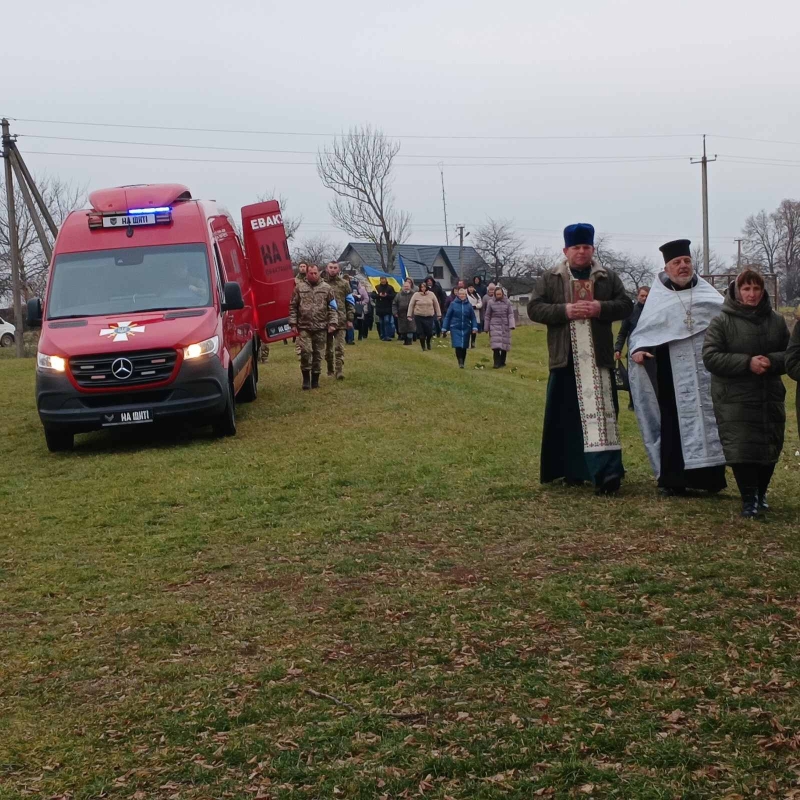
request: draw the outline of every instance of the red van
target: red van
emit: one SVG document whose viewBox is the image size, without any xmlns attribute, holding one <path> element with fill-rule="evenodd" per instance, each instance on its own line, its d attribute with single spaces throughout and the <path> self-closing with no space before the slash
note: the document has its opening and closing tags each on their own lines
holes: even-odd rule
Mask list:
<svg viewBox="0 0 800 800">
<path fill-rule="evenodd" d="M 92 192 L 89 209 L 70 213 L 56 239 L 44 303 L 38 297 L 28 302 L 28 323 L 42 327 L 37 356 L 36 401 L 48 448 L 53 451 L 72 449 L 75 434 L 103 428 L 182 419 L 213 426 L 219 436 L 236 433 L 235 401 L 253 401 L 257 396 L 259 349 L 262 342 L 278 341 L 294 334 L 288 325 L 289 301 L 294 282 L 279 206 L 273 201 L 243 208 L 246 250 L 228 213 L 212 201 L 193 200 L 186 186 L 170 184 L 120 187 Z"/>
</svg>

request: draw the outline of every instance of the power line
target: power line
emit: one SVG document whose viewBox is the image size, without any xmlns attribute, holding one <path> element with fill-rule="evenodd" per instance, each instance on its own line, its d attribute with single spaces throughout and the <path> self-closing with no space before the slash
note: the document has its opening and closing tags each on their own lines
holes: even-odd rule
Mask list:
<svg viewBox="0 0 800 800">
<path fill-rule="evenodd" d="M 94 143 L 135 146 L 177 148 L 188 149 L 223 151 L 302 155 L 317 155 L 317 151 L 230 147 L 214 145 L 200 145 L 177 143 L 162 143 L 67 137 L 39 135 L 21 133 L 15 135 L 19 138 Z M 689 154 L 678 154 L 666 156 L 562 156 L 509 156 L 438 154 L 408 154 L 398 153 L 397 158 L 414 158 L 437 159 L 447 158 L 464 159 L 486 159 L 499 160 L 518 159 L 547 161 L 567 158 L 578 160 L 618 160 L 623 161 L 645 157 L 650 158 L 691 158 Z"/>
<path fill-rule="evenodd" d="M 734 136 L 730 135 L 714 134 L 713 137 L 717 138 L 742 141 L 746 141 L 760 143 L 766 143 L 787 145 L 800 146 L 800 142 L 794 141 L 778 140 L 762 138 L 757 138 Z"/>
<path fill-rule="evenodd" d="M 26 150 L 27 155 L 47 155 L 87 158 L 138 160 L 253 165 L 289 165 L 316 166 L 316 162 L 288 161 L 277 161 L 193 158 L 170 156 L 160 156 L 59 152 Z M 685 156 L 663 156 L 661 157 L 627 157 L 608 160 L 573 160 L 538 162 L 504 162 L 455 164 L 447 162 L 443 165 L 454 168 L 477 167 L 518 167 L 527 166 L 540 167 L 564 165 L 579 165 L 656 162 L 686 160 Z M 438 167 L 438 162 L 424 164 L 398 163 L 398 167 Z"/>
<path fill-rule="evenodd" d="M 166 126 L 97 122 L 83 122 L 64 120 L 48 120 L 14 117 L 0 114 L 15 121 L 42 124 L 57 124 L 96 127 L 105 127 L 150 130 L 190 131 L 197 132 L 254 135 L 269 135 L 323 137 L 327 138 L 351 134 L 343 132 L 336 133 L 314 132 L 245 130 L 190 127 L 186 126 Z M 490 140 L 548 140 L 621 139 L 682 138 L 696 138 L 703 134 L 696 133 L 660 134 L 560 135 L 437 135 L 430 134 L 398 135 L 391 134 L 389 138 L 402 139 Z"/>
</svg>

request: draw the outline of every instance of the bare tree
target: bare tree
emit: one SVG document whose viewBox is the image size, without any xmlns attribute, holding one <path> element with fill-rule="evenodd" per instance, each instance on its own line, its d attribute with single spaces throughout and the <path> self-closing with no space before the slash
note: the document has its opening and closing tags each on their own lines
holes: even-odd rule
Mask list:
<svg viewBox="0 0 800 800">
<path fill-rule="evenodd" d="M 507 276 L 512 277 L 525 277 L 536 278 L 555 265 L 558 257 L 556 253 L 549 248 L 541 247 L 536 247 L 531 251 L 522 255 L 516 264 L 506 271 Z"/>
<path fill-rule="evenodd" d="M 715 274 L 731 272 L 731 266 L 725 263 L 725 259 L 713 250 L 709 250 L 709 274 Z M 691 255 L 694 266 L 698 272 L 704 269 L 704 253 L 702 245 L 695 245 L 691 250 Z"/>
<path fill-rule="evenodd" d="M 276 192 L 274 186 L 272 191 L 257 196 L 258 202 L 264 202 L 274 200 L 278 201 L 281 211 L 281 216 L 286 234 L 287 240 L 291 241 L 295 236 L 299 227 L 303 221 L 302 215 L 298 217 L 286 217 L 286 210 L 289 204 L 288 198 L 284 195 Z"/>
<path fill-rule="evenodd" d="M 642 287 L 651 285 L 658 271 L 656 267 L 650 259 L 614 249 L 610 246 L 610 240 L 607 236 L 601 235 L 596 238 L 595 251 L 595 256 L 601 264 L 618 274 L 628 291 L 634 294 Z"/>
<path fill-rule="evenodd" d="M 745 239 L 743 243 L 743 255 L 748 263 L 758 266 L 763 270 L 769 272 L 775 271 L 781 248 L 781 227 L 775 213 L 768 214 L 762 209 L 758 214 L 752 215 L 747 218 L 742 232 Z"/>
<path fill-rule="evenodd" d="M 800 300 L 800 202 L 785 198 L 774 213 L 775 222 L 780 232 L 780 246 L 779 253 L 776 263 L 776 271 L 782 275 L 782 288 L 784 297 L 792 304 Z"/>
<path fill-rule="evenodd" d="M 514 230 L 512 220 L 487 218 L 487 222 L 477 229 L 473 239 L 474 247 L 492 269 L 495 282 L 507 274 L 514 274 L 522 260 L 523 241 Z"/>
<path fill-rule="evenodd" d="M 371 242 L 376 246 L 384 272 L 393 270 L 395 247 L 407 239 L 411 218 L 410 214 L 396 209 L 392 189 L 394 160 L 400 148 L 400 143 L 388 139 L 382 131 L 367 125 L 351 129 L 347 135 L 335 138 L 332 146 L 321 149 L 317 158 L 317 170 L 324 186 L 336 193 L 336 198 L 329 207 L 332 218 L 338 227 L 354 237 Z"/>
<path fill-rule="evenodd" d="M 297 242 L 291 249 L 292 255 L 292 262 L 295 267 L 302 262 L 323 267 L 328 263 L 337 259 L 342 250 L 340 246 L 324 235 L 317 235 Z"/>
<path fill-rule="evenodd" d="M 16 222 L 21 272 L 20 280 L 24 301 L 43 293 L 49 265 L 44 255 L 33 223 L 18 186 L 15 181 L 15 196 Z M 52 176 L 34 179 L 46 205 L 55 222 L 59 227 L 70 212 L 84 204 L 86 193 L 85 187 L 77 187 Z M 0 297 L 9 297 L 11 293 L 11 263 L 7 200 L 4 182 L 0 182 L 0 247 Z"/>
</svg>

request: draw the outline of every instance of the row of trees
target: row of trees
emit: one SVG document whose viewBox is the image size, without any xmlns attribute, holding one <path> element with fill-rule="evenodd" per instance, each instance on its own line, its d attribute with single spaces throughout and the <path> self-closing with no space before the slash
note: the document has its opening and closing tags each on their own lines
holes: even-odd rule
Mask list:
<svg viewBox="0 0 800 800">
<path fill-rule="evenodd" d="M 746 263 L 757 266 L 765 272 L 773 272 L 779 275 L 781 280 L 781 294 L 785 302 L 794 305 L 800 302 L 800 201 L 784 199 L 775 211 L 769 212 L 763 210 L 747 218 L 743 230 L 743 253 Z"/>
<path fill-rule="evenodd" d="M 44 289 L 48 265 L 37 236 L 33 221 L 27 211 L 21 191 L 15 181 L 14 199 L 17 222 L 17 237 L 21 270 L 20 278 L 24 301 L 41 294 Z M 85 187 L 77 187 L 51 175 L 37 180 L 37 186 L 55 222 L 59 226 L 71 211 L 82 206 L 86 196 Z M 0 180 L 0 298 L 11 298 L 11 263 L 8 208 L 5 183 Z"/>
<path fill-rule="evenodd" d="M 398 209 L 392 188 L 394 163 L 401 144 L 388 138 L 378 129 L 363 125 L 338 138 L 318 152 L 317 169 L 322 184 L 336 195 L 328 208 L 336 226 L 357 240 L 374 243 L 379 253 L 383 270 L 392 268 L 396 246 L 406 241 L 411 229 L 411 214 Z M 780 275 L 784 301 L 794 304 L 800 300 L 800 201 L 785 199 L 774 212 L 761 211 L 747 218 L 743 230 L 743 262 Z M 512 220 L 490 218 L 474 232 L 471 242 L 487 263 L 494 279 L 533 279 L 553 264 L 559 253 L 545 248 L 527 249 Z M 17 206 L 23 292 L 27 298 L 43 291 L 47 266 L 30 218 L 19 195 Z M 609 239 L 601 236 L 596 243 L 598 259 L 618 272 L 632 291 L 653 281 L 658 266 L 650 260 L 613 248 Z M 329 238 L 317 235 L 298 242 L 297 235 L 303 216 L 287 216 L 287 199 L 278 195 L 295 261 L 304 260 L 322 264 L 337 257 L 339 249 Z M 51 176 L 37 182 L 56 222 L 60 224 L 69 212 L 84 202 L 86 191 Z M 0 297 L 8 297 L 10 289 L 10 254 L 5 190 L 0 195 Z M 726 272 L 736 267 L 711 253 L 711 272 Z M 261 200 L 277 198 L 275 191 L 262 195 Z M 695 262 L 702 263 L 701 249 L 696 247 Z"/>
<path fill-rule="evenodd" d="M 520 280 L 536 278 L 555 263 L 561 252 L 547 248 L 536 248 L 527 251 L 522 237 L 515 231 L 512 221 L 504 219 L 497 220 L 490 218 L 478 228 L 473 239 L 473 245 L 489 266 L 491 277 L 496 280 Z M 612 248 L 609 238 L 601 235 L 596 240 L 596 256 L 601 263 L 617 272 L 632 292 L 651 283 L 657 271 L 655 264 L 647 258 L 637 256 Z"/>
</svg>

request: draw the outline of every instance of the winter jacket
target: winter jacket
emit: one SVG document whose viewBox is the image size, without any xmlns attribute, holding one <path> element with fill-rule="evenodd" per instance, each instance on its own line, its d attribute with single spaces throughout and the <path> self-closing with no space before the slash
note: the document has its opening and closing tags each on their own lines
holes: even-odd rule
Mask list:
<svg viewBox="0 0 800 800">
<path fill-rule="evenodd" d="M 430 290 L 424 294 L 420 292 L 416 292 L 413 296 L 409 305 L 408 312 L 408 316 L 413 317 L 413 316 L 434 317 L 441 318 L 442 314 L 438 300 L 433 292 Z"/>
<path fill-rule="evenodd" d="M 302 281 L 296 285 L 290 304 L 289 324 L 296 329 L 313 331 L 325 330 L 330 326 L 338 326 L 338 315 L 334 296 L 331 287 L 325 282 L 321 280 L 316 284 L 312 285 L 306 281 Z"/>
<path fill-rule="evenodd" d="M 483 307 L 483 302 L 481 296 L 476 293 L 476 295 L 470 295 L 468 292 L 467 298 L 471 305 L 475 314 L 476 320 L 480 326 L 481 315 Z"/>
<path fill-rule="evenodd" d="M 786 355 L 785 363 L 787 374 L 795 381 L 800 382 L 800 314 L 798 314 L 792 333 Z M 800 428 L 800 387 L 798 387 L 796 394 L 796 412 L 798 420 L 798 425 Z"/>
<path fill-rule="evenodd" d="M 540 275 L 527 308 L 528 317 L 535 322 L 547 325 L 547 336 L 550 370 L 567 367 L 571 353 L 571 339 L 569 321 L 566 312 L 568 292 L 572 278 L 568 264 L 563 260 L 554 268 Z M 597 262 L 592 262 L 590 277 L 594 284 L 594 299 L 601 303 L 600 317 L 591 319 L 591 324 L 597 364 L 602 368 L 615 369 L 614 357 L 612 322 L 626 318 L 631 312 L 633 303 L 626 293 L 621 280 L 614 272 L 603 267 Z"/>
<path fill-rule="evenodd" d="M 378 317 L 391 316 L 393 312 L 392 308 L 396 290 L 388 283 L 385 285 L 379 284 L 371 295 L 375 303 L 375 313 Z"/>
<path fill-rule="evenodd" d="M 367 313 L 371 302 L 369 294 L 364 286 L 359 283 L 353 288 L 353 284 L 351 283 L 352 294 L 353 294 L 355 301 L 355 317 L 358 319 L 362 319 Z"/>
<path fill-rule="evenodd" d="M 397 330 L 400 335 L 404 336 L 409 333 L 415 333 L 415 325 L 413 319 L 409 320 L 408 315 L 408 310 L 413 298 L 416 293 L 411 290 L 403 290 L 395 296 L 393 304 L 393 312 L 395 317 L 397 317 Z"/>
<path fill-rule="evenodd" d="M 786 372 L 785 352 L 789 339 L 788 327 L 782 316 L 772 311 L 770 300 L 766 291 L 758 307 L 748 307 L 735 299 L 731 283 L 722 308 L 722 313 L 713 320 L 706 332 L 703 349 L 703 363 L 711 375 L 711 394 L 721 442 L 727 464 L 777 462 L 784 443 L 785 413 L 785 387 L 780 376 Z M 758 354 L 768 357 L 772 366 L 766 374 L 757 375 L 749 370 L 750 359 Z"/>
<path fill-rule="evenodd" d="M 473 281 L 473 285 L 479 297 L 483 300 L 487 293 L 487 286 L 483 284 L 482 280 L 478 275 L 478 284 Z"/>
<path fill-rule="evenodd" d="M 445 309 L 446 294 L 442 286 L 435 280 L 432 281 L 432 286 L 429 287 L 429 291 L 433 292 L 436 297 L 443 314 Z"/>
<path fill-rule="evenodd" d="M 346 301 L 347 296 L 352 293 L 349 281 L 345 279 L 340 275 L 333 277 L 326 275 L 325 280 L 331 288 L 336 301 L 337 311 L 337 329 L 342 329 L 346 328 L 348 322 L 352 323 L 354 319 L 354 304 Z"/>
<path fill-rule="evenodd" d="M 643 309 L 645 305 L 637 302 L 634 306 L 630 316 L 623 321 L 620 327 L 614 348 L 616 352 L 621 353 L 628 339 L 635 329 L 637 325 Z"/>
<path fill-rule="evenodd" d="M 507 298 L 503 297 L 502 299 L 495 299 L 489 303 L 484 320 L 484 330 L 490 334 L 490 346 L 492 350 L 510 351 L 511 347 L 511 332 L 516 326 L 513 306 Z"/>
<path fill-rule="evenodd" d="M 457 296 L 451 303 L 442 324 L 442 330 L 451 334 L 452 348 L 467 348 L 470 344 L 470 335 L 473 331 L 477 332 L 477 321 L 472 307 L 468 300 L 460 300 Z"/>
</svg>

